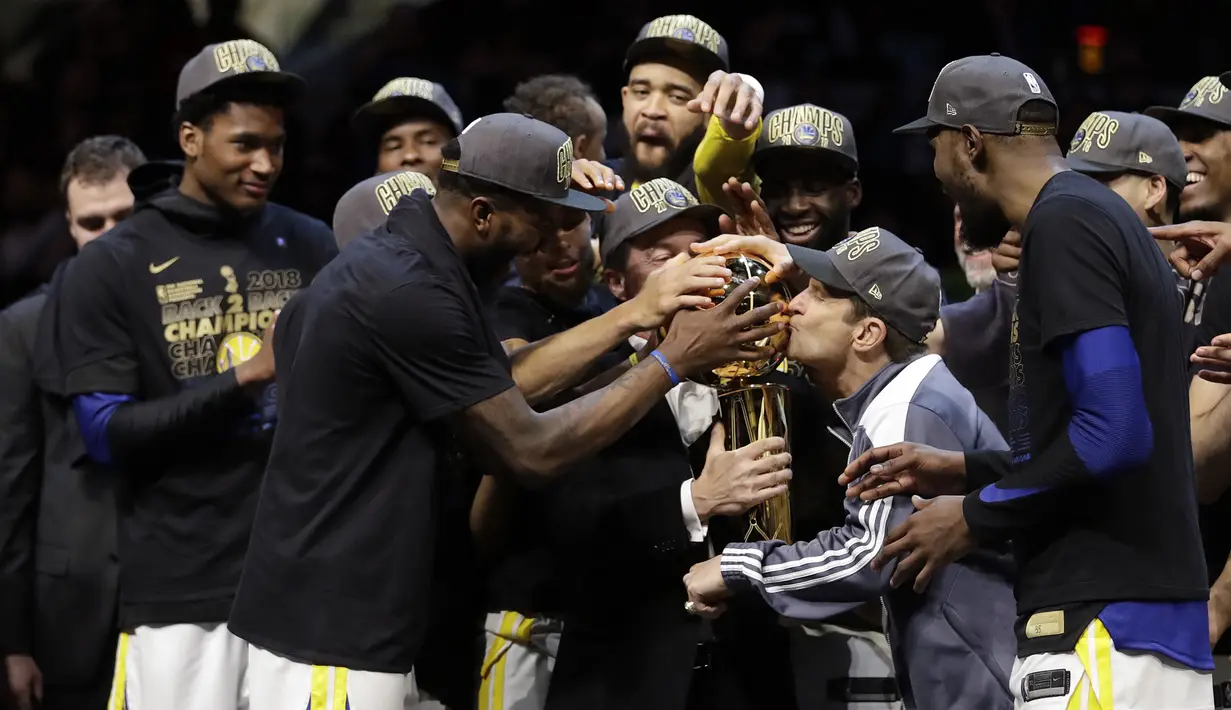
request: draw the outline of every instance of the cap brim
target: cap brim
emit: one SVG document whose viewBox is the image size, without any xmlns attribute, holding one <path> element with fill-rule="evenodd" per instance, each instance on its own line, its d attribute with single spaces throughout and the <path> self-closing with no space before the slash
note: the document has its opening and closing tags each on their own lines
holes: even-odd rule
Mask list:
<svg viewBox="0 0 1231 710">
<path fill-rule="evenodd" d="M 1231 122 L 1226 121 L 1199 113 L 1166 106 L 1152 106 L 1145 109 L 1142 113 L 1158 120 L 1173 129 L 1178 125 L 1187 122 L 1202 122 L 1225 127 L 1231 127 Z"/>
<path fill-rule="evenodd" d="M 565 197 L 559 198 L 538 197 L 538 199 L 551 203 L 592 213 L 600 213 L 610 211 L 612 203 L 605 199 L 593 196 L 577 190 L 570 189 Z"/>
<path fill-rule="evenodd" d="M 400 117 L 407 119 L 423 117 L 430 119 L 450 128 L 454 136 L 458 135 L 461 129 L 441 106 L 430 100 L 414 96 L 394 96 L 381 100 L 368 102 L 355 111 L 352 117 L 352 125 L 360 130 L 367 130 L 383 122 Z"/>
<path fill-rule="evenodd" d="M 892 130 L 893 134 L 924 134 L 934 128 L 941 127 L 941 125 L 933 121 L 926 116 Z"/>
<path fill-rule="evenodd" d="M 654 37 L 640 40 L 633 43 L 626 52 L 625 71 L 629 71 L 636 65 L 647 63 L 661 63 L 678 67 L 690 74 L 697 70 L 696 78 L 702 78 L 703 82 L 716 70 L 729 71 L 729 67 L 718 54 L 692 42 L 668 37 Z"/>
<path fill-rule="evenodd" d="M 853 176 L 858 174 L 859 165 L 857 160 L 848 155 L 832 149 L 818 146 L 790 145 L 771 145 L 756 148 L 752 158 L 754 170 L 760 175 L 762 167 L 767 160 L 772 160 L 774 156 L 785 155 L 795 153 L 812 155 L 819 158 L 831 161 Z"/>
<path fill-rule="evenodd" d="M 844 291 L 854 293 L 855 289 L 836 267 L 829 253 L 811 248 L 788 244 L 787 249 L 795 265 L 811 278 L 815 279 L 825 285 Z"/>
<path fill-rule="evenodd" d="M 684 218 L 697 219 L 705 224 L 707 237 L 719 236 L 720 230 L 720 217 L 726 214 L 723 209 L 712 204 L 700 203 L 678 211 L 665 211 L 656 215 L 656 217 L 639 225 L 633 230 L 617 234 L 603 233 L 600 237 L 600 256 L 605 263 L 610 255 L 621 245 L 673 219 Z"/>
<path fill-rule="evenodd" d="M 1082 158 L 1070 155 L 1066 157 L 1066 162 L 1072 170 L 1085 174 L 1100 174 L 1104 175 L 1108 174 L 1125 173 L 1130 172 L 1130 168 L 1099 163 Z"/>
<path fill-rule="evenodd" d="M 298 75 L 286 72 L 260 71 L 255 71 L 229 76 L 213 83 L 204 90 L 216 91 L 240 87 L 259 87 L 263 90 L 273 93 L 278 103 L 286 105 L 292 104 L 302 97 L 306 91 L 307 85 L 305 80 Z"/>
</svg>

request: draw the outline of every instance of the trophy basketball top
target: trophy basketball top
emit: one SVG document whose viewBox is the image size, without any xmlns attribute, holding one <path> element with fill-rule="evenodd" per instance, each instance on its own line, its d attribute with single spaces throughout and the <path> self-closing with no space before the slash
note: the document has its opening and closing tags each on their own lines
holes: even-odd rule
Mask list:
<svg viewBox="0 0 1231 710">
<path fill-rule="evenodd" d="M 765 278 L 772 268 L 762 258 L 743 252 L 729 254 L 725 265 L 732 273 L 732 278 L 724 289 L 724 295 L 713 298 L 717 304 L 722 302 L 726 296 L 748 279 L 756 277 L 761 279 L 761 283 L 743 299 L 736 309 L 740 314 L 775 301 L 787 304 L 793 299 L 789 289 L 784 282 L 766 283 Z M 695 378 L 703 384 L 715 386 L 725 386 L 733 384 L 740 380 L 762 376 L 774 370 L 783 360 L 786 341 L 789 336 L 787 330 L 755 343 L 757 347 L 771 346 L 776 350 L 772 357 L 756 360 L 739 360 L 733 361 Z M 770 322 L 788 319 L 784 311 L 770 318 Z"/>
</svg>

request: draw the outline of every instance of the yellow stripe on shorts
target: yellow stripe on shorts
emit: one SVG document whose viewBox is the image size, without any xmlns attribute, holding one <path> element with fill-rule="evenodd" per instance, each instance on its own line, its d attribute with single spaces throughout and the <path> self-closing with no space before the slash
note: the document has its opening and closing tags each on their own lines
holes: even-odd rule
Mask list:
<svg viewBox="0 0 1231 710">
<path fill-rule="evenodd" d="M 1082 634 L 1076 645 L 1075 650 L 1084 670 L 1088 697 L 1084 705 L 1074 701 L 1080 701 L 1082 682 L 1070 698 L 1067 710 L 1114 710 L 1114 700 L 1111 662 L 1112 640 L 1101 620 L 1095 619 Z"/>
<path fill-rule="evenodd" d="M 108 704 L 108 710 L 126 710 L 126 664 L 130 640 L 130 634 L 122 631 L 118 639 L 116 659 L 116 666 L 114 670 L 112 691 Z"/>
<path fill-rule="evenodd" d="M 311 681 L 309 710 L 330 710 L 329 697 L 331 671 L 333 680 L 332 688 L 333 694 L 332 710 L 346 710 L 348 695 L 348 669 L 339 667 L 313 666 L 311 672 Z"/>
<path fill-rule="evenodd" d="M 487 654 L 481 668 L 481 681 L 479 691 L 479 710 L 503 710 L 503 688 L 505 659 L 510 643 L 506 637 L 513 635 L 515 628 L 519 633 L 525 625 L 527 637 L 530 619 L 525 619 L 519 624 L 520 615 L 515 612 L 505 611 L 502 616 L 498 634 Z"/>
</svg>

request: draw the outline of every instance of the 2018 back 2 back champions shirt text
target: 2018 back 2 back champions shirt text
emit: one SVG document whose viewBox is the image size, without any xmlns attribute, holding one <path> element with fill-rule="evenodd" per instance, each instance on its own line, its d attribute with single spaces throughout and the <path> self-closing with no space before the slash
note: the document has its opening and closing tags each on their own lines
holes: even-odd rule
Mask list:
<svg viewBox="0 0 1231 710">
<path fill-rule="evenodd" d="M 125 402 L 98 427 L 83 426 L 85 436 L 98 438 L 120 483 L 118 494 L 121 573 L 121 623 L 128 629 L 142 624 L 215 622 L 227 619 L 248 541 L 252 516 L 272 434 L 275 392 L 272 385 L 250 392 L 238 387 L 232 370 L 260 350 L 262 335 L 276 313 L 337 251 L 325 224 L 272 203 L 251 216 L 225 215 L 172 189 L 141 203 L 132 218 L 85 247 L 67 271 L 60 303 L 58 339 L 70 396 Z"/>
</svg>

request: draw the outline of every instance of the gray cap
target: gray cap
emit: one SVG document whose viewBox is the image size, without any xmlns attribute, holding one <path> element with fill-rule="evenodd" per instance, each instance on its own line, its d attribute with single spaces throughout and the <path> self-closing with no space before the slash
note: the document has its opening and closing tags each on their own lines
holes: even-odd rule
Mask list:
<svg viewBox="0 0 1231 710">
<path fill-rule="evenodd" d="M 459 160 L 444 159 L 440 169 L 494 184 L 544 201 L 590 212 L 606 212 L 609 205 L 607 201 L 570 188 L 573 162 L 573 146 L 569 136 L 557 128 L 529 116 L 510 113 L 497 113 L 478 119 L 465 128 L 457 138 L 461 148 Z"/>
<path fill-rule="evenodd" d="M 278 60 L 268 48 L 252 40 L 233 40 L 207 46 L 191 59 L 182 67 L 177 84 L 176 99 L 177 110 L 185 99 L 210 88 L 237 87 L 243 85 L 254 85 L 266 88 L 277 103 L 288 103 L 299 97 L 307 86 L 301 77 L 280 70 Z"/>
<path fill-rule="evenodd" d="M 1218 124 L 1225 129 L 1231 128 L 1231 100 L 1226 100 L 1228 89 L 1218 76 L 1206 76 L 1197 82 L 1185 96 L 1178 108 L 1162 106 L 1153 106 L 1146 109 L 1144 114 L 1158 119 L 1170 126 L 1175 126 L 1177 122 L 1194 118 L 1204 119 Z"/>
<path fill-rule="evenodd" d="M 1029 101 L 1042 100 L 1056 107 L 1055 98 L 1037 73 L 1019 61 L 994 53 L 989 55 L 967 57 L 948 63 L 940 72 L 929 96 L 926 116 L 896 129 L 893 133 L 923 133 L 937 127 L 960 128 L 965 125 L 971 125 L 983 132 L 996 135 L 1054 135 L 1057 125 L 1044 125 L 1019 122 L 1019 111 Z"/>
<path fill-rule="evenodd" d="M 941 288 L 939 275 L 924 259 L 921 253 L 888 231 L 874 226 L 847 238 L 827 251 L 787 244 L 788 250 L 795 264 L 809 276 L 832 288 L 856 294 L 886 323 L 913 341 L 921 343 L 934 328 L 940 312 Z"/>
<path fill-rule="evenodd" d="M 722 209 L 713 205 L 700 203 L 695 196 L 680 184 L 667 178 L 657 178 L 641 184 L 617 198 L 613 213 L 606 217 L 600 248 L 600 257 L 604 264 L 619 246 L 656 227 L 674 218 L 685 217 L 697 219 L 705 223 L 709 236 L 717 236 L 719 232 L 719 217 L 724 214 Z"/>
<path fill-rule="evenodd" d="M 1183 152 L 1176 137 L 1166 125 L 1158 120 L 1142 114 L 1106 111 L 1092 113 L 1085 119 L 1072 139 L 1067 158 L 1068 165 L 1075 171 L 1089 174 L 1135 172 L 1161 176 L 1182 190 L 1186 183 L 1187 168 Z"/>
<path fill-rule="evenodd" d="M 409 119 L 421 117 L 430 119 L 450 127 L 454 136 L 459 135 L 463 128 L 463 118 L 459 109 L 442 85 L 422 79 L 410 77 L 399 77 L 388 82 L 374 95 L 373 99 L 359 108 L 351 120 L 356 129 L 366 131 L 388 120 L 399 118 Z"/>
<path fill-rule="evenodd" d="M 729 54 L 727 42 L 712 26 L 691 15 L 669 15 L 654 19 L 643 26 L 626 53 L 625 72 L 638 64 L 656 62 L 680 65 L 703 82 L 715 70 L 729 71 Z"/>
<path fill-rule="evenodd" d="M 333 232 L 340 249 L 362 234 L 380 227 L 400 199 L 417 191 L 422 191 L 431 196 L 436 195 L 436 187 L 428 176 L 413 171 L 401 170 L 378 175 L 360 182 L 345 193 L 337 203 L 333 218 Z"/>
<path fill-rule="evenodd" d="M 858 160 L 854 133 L 849 120 L 841 114 L 810 104 L 801 104 L 769 112 L 763 120 L 763 127 L 753 155 L 754 167 L 768 156 L 787 151 L 808 151 L 820 156 L 831 157 L 841 166 L 853 174 L 858 171 Z"/>
</svg>

